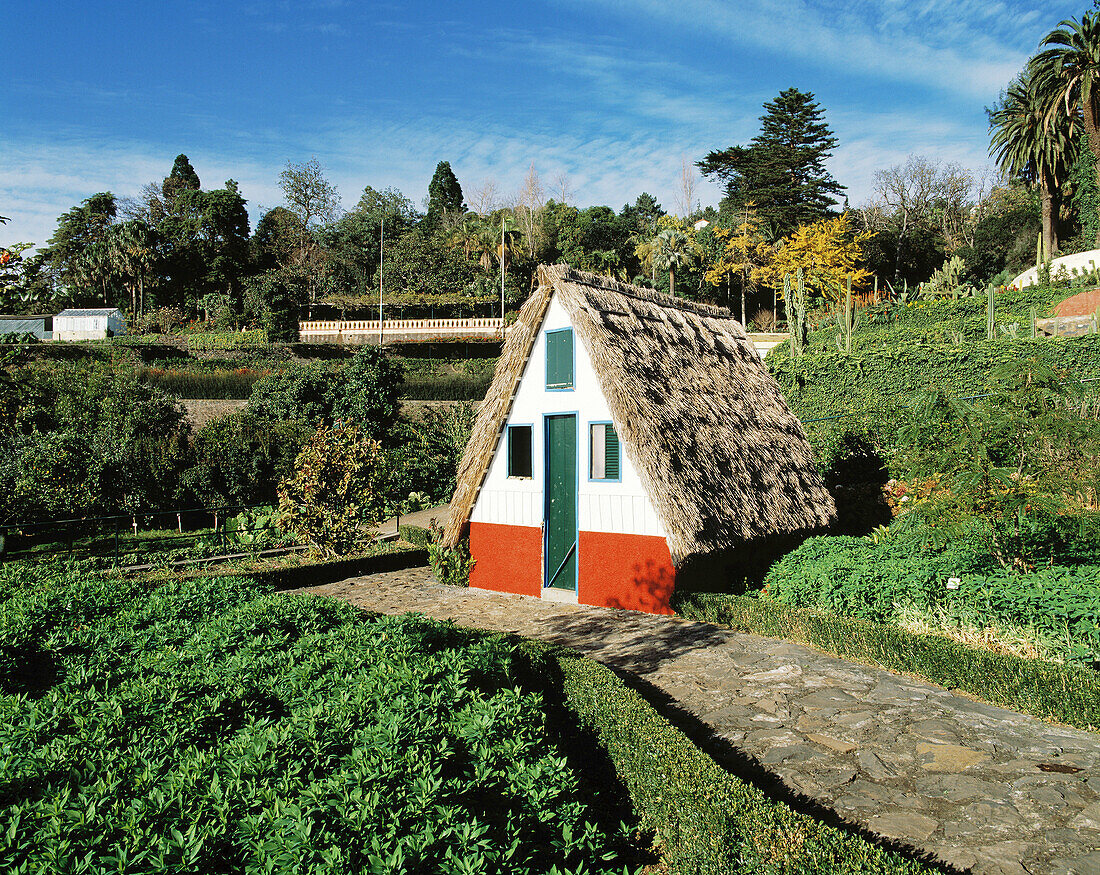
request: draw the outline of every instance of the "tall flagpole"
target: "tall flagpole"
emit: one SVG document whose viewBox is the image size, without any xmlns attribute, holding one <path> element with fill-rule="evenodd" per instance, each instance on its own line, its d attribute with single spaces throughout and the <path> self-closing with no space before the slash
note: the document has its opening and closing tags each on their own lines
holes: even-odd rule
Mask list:
<svg viewBox="0 0 1100 875">
<path fill-rule="evenodd" d="M 504 233 L 504 223 L 505 221 L 503 213 L 501 219 L 502 225 L 501 248 L 501 304 L 502 334 L 503 337 L 505 312 L 505 273 L 504 260 L 505 256 Z"/>
<path fill-rule="evenodd" d="M 384 215 L 380 220 L 380 250 L 379 273 L 379 343 L 380 349 L 383 344 L 383 280 L 382 276 L 384 252 Z"/>
</svg>

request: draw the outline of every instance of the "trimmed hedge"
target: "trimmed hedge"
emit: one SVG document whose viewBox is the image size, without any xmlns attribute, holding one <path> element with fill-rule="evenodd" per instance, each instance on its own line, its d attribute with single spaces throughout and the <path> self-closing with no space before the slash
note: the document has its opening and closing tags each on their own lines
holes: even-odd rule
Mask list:
<svg viewBox="0 0 1100 875">
<path fill-rule="evenodd" d="M 731 776 L 660 715 L 637 693 L 626 687 L 609 669 L 572 651 L 533 642 L 523 642 L 537 676 L 547 684 L 547 696 L 558 696 L 580 727 L 594 734 L 610 759 L 614 770 L 628 791 L 643 826 L 655 830 L 663 860 L 673 872 L 700 875 L 740 873 L 912 873 L 928 871 L 922 865 L 876 845 L 859 836 L 822 823 L 766 797 L 762 790 Z"/>
<path fill-rule="evenodd" d="M 941 636 L 911 633 L 897 627 L 838 616 L 818 610 L 791 608 L 771 601 L 745 596 L 701 593 L 683 596 L 675 607 L 681 616 L 726 626 L 734 630 L 809 644 L 838 656 L 868 662 L 893 671 L 912 674 L 949 689 L 958 689 L 992 704 L 1088 730 L 1100 728 L 1100 674 L 1084 667 L 1057 664 L 994 653 L 964 645 Z"/>
<path fill-rule="evenodd" d="M 492 375 L 479 375 L 452 374 L 433 376 L 407 376 L 402 385 L 400 394 L 402 398 L 418 400 L 480 400 L 484 398 L 492 379 Z"/>
<path fill-rule="evenodd" d="M 244 331 L 230 332 L 205 332 L 186 335 L 186 342 L 189 350 L 203 351 L 208 350 L 229 350 L 265 348 L 269 346 L 267 332 L 263 329 L 253 329 Z"/>
<path fill-rule="evenodd" d="M 398 526 L 399 532 L 399 537 L 406 542 L 426 549 L 430 541 L 430 533 L 428 529 L 417 526 L 402 524 Z"/>
<path fill-rule="evenodd" d="M 143 368 L 138 370 L 138 378 L 143 382 L 185 399 L 247 399 L 250 395 L 254 384 L 269 372 L 242 368 L 230 370 L 183 370 L 156 368 Z"/>
</svg>

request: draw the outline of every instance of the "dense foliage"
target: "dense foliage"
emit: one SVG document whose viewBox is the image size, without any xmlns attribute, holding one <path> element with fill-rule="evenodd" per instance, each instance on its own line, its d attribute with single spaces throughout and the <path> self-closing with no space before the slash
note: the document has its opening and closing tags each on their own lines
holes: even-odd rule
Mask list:
<svg viewBox="0 0 1100 875">
<path fill-rule="evenodd" d="M 918 623 L 947 634 L 1017 641 L 1030 654 L 1100 666 L 1100 606 L 1093 583 L 1100 568 L 1100 528 L 1093 505 L 1100 476 L 1100 407 L 1096 395 L 1098 337 L 1034 339 L 1000 331 L 988 340 L 984 301 L 964 298 L 867 309 L 854 333 L 852 353 L 839 353 L 833 340 L 837 330 L 822 321 L 799 359 L 784 349 L 768 363 L 807 429 L 842 516 L 839 531 L 863 534 L 883 523 L 869 538 L 813 538 L 774 566 L 765 580 L 767 596 L 793 606 L 824 609 L 844 617 L 899 624 Z M 996 322 L 1030 321 L 1032 311 L 1042 316 L 1063 289 L 1038 288 L 996 296 Z"/>
<path fill-rule="evenodd" d="M 76 366 L 59 365 L 48 368 L 23 368 L 12 374 L 9 389 L 13 394 L 6 421 L 0 425 L 0 518 L 7 522 L 111 512 L 136 512 L 148 507 L 174 504 L 182 498 L 178 475 L 190 460 L 189 429 L 177 399 L 141 383 L 139 379 Z"/>
<path fill-rule="evenodd" d="M 605 826 L 573 770 L 548 741 L 541 697 L 515 684 L 515 656 L 509 644 L 410 618 L 368 618 L 346 605 L 310 597 L 262 596 L 254 583 L 239 579 L 192 580 L 158 586 L 7 569 L 0 580 L 0 740 L 8 761 L 0 780 L 0 868 L 13 874 L 46 871 L 325 873 L 336 871 L 439 872 L 623 871 L 626 847 Z"/>
<path fill-rule="evenodd" d="M 293 473 L 279 485 L 279 507 L 282 525 L 322 556 L 333 557 L 351 551 L 373 533 L 373 527 L 383 520 L 389 507 L 389 473 L 380 444 L 370 439 L 354 424 L 343 424 L 319 428 L 295 460 Z"/>
<path fill-rule="evenodd" d="M 824 111 L 811 94 L 790 88 L 764 104 L 765 114 L 760 118 L 761 130 L 748 146 L 735 146 L 709 153 L 699 164 L 704 174 L 714 176 L 723 183 L 726 197 L 723 206 L 735 212 L 752 204 L 764 221 L 780 234 L 790 233 L 800 225 L 813 223 L 826 217 L 844 190 L 824 166 L 838 142 L 824 120 Z"/>
<path fill-rule="evenodd" d="M 1081 564 L 1048 564 L 1025 574 L 998 567 L 973 544 L 958 544 L 945 548 L 889 537 L 876 543 L 865 538 L 828 537 L 811 539 L 774 565 L 765 579 L 764 595 L 795 607 L 816 607 L 844 616 L 896 624 L 914 609 L 926 615 L 937 615 L 956 626 L 983 629 L 993 626 L 1041 644 L 1045 654 L 1100 668 L 1100 594 L 1094 584 L 1100 574 L 1100 551 Z M 1100 540 L 1100 520 L 1090 519 L 1083 540 L 1095 546 Z"/>
<path fill-rule="evenodd" d="M 398 419 L 405 360 L 366 347 L 350 358 L 328 363 L 262 360 L 257 368 L 230 368 L 228 360 L 156 359 L 151 367 L 109 358 L 119 351 L 109 347 L 101 357 L 87 356 L 72 362 L 44 358 L 18 364 L 10 353 L 0 379 L 0 524 L 35 523 L 116 513 L 140 516 L 190 506 L 217 507 L 276 503 L 276 485 L 294 471 L 294 460 L 318 427 L 350 421 L 368 435 L 384 441 L 387 507 L 400 508 L 414 492 L 445 502 L 453 492 L 456 467 L 469 433 L 473 406 L 467 403 L 431 407 L 408 422 Z M 246 410 L 214 419 L 193 430 L 179 401 L 160 387 L 185 395 L 250 397 Z M 424 383 L 432 384 L 431 370 L 445 369 L 454 386 L 483 385 L 493 361 L 443 362 L 413 359 L 410 365 Z"/>
</svg>

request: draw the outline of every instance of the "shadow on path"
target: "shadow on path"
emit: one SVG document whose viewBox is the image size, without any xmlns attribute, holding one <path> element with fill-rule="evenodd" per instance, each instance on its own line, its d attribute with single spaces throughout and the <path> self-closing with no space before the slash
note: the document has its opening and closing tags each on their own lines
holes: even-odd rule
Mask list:
<svg viewBox="0 0 1100 875">
<path fill-rule="evenodd" d="M 609 666 L 625 685 L 639 694 L 663 717 L 729 774 L 758 789 L 772 801 L 784 803 L 792 809 L 847 833 L 858 836 L 872 844 L 897 853 L 947 875 L 963 875 L 967 870 L 952 867 L 928 852 L 911 845 L 888 839 L 842 817 L 834 810 L 786 784 L 783 779 L 753 756 L 714 732 L 712 728 L 682 706 L 669 694 L 631 673 Z"/>
</svg>

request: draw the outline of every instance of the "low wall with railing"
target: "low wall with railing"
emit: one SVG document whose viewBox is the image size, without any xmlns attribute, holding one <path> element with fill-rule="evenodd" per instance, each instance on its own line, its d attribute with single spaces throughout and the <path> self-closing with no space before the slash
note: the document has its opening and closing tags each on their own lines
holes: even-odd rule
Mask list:
<svg viewBox="0 0 1100 875">
<path fill-rule="evenodd" d="M 435 339 L 500 339 L 504 330 L 504 320 L 499 318 L 466 318 L 462 319 L 408 319 L 384 320 L 381 324 L 382 341 L 421 341 Z M 378 320 L 346 320 L 342 321 L 305 321 L 300 323 L 299 330 L 300 340 L 304 342 L 324 343 L 365 344 L 379 342 L 380 325 Z"/>
</svg>

